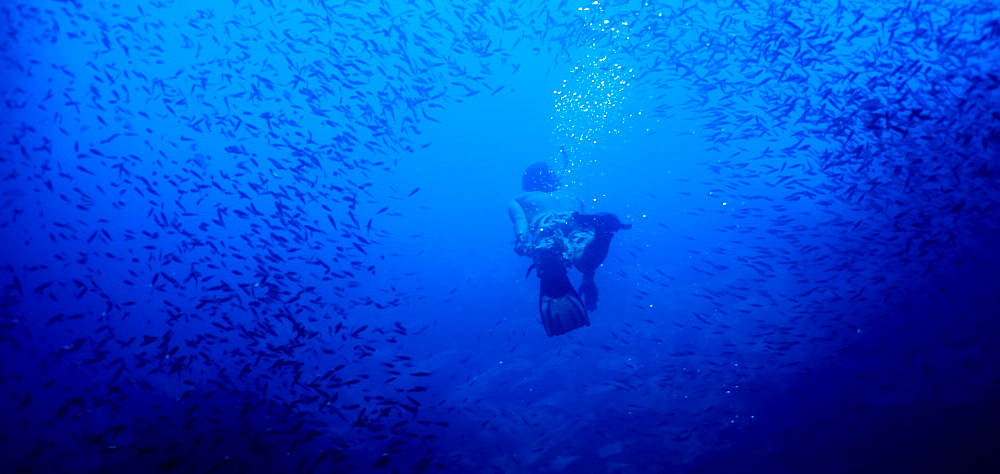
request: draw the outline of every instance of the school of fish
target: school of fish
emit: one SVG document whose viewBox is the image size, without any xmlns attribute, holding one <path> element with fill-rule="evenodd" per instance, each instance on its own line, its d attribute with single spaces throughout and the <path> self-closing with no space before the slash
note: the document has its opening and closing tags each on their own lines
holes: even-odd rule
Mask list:
<svg viewBox="0 0 1000 474">
<path fill-rule="evenodd" d="M 700 248 L 694 238 L 686 256 L 705 283 L 689 296 L 705 303 L 668 322 L 645 316 L 612 331 L 605 350 L 657 344 L 674 360 L 649 374 L 625 374 L 605 385 L 635 403 L 721 373 L 736 386 L 758 367 L 795 369 L 808 356 L 849 351 L 857 334 L 882 312 L 916 310 L 927 288 L 951 288 L 954 281 L 1000 282 L 996 258 L 985 251 L 1000 241 L 1000 5 L 990 1 L 626 1 L 353 1 L 231 0 L 208 6 L 174 1 L 15 1 L 0 7 L 1 175 L 0 347 L 1 441 L 13 472 L 59 471 L 129 472 L 132 465 L 170 472 L 478 471 L 490 468 L 436 442 L 454 427 L 438 414 L 446 402 L 434 398 L 435 368 L 402 350 L 402 342 L 427 329 L 402 318 L 384 325 L 356 315 L 395 310 L 420 295 L 398 289 L 384 243 L 401 237 L 385 230 L 404 202 L 421 197 L 419 184 L 389 192 L 375 184 L 410 154 L 434 145 L 421 136 L 440 111 L 460 101 L 502 91 L 494 71 L 516 68 L 524 54 L 569 59 L 620 87 L 574 94 L 581 100 L 611 98 L 588 109 L 557 92 L 557 116 L 597 109 L 608 121 L 582 132 L 565 123 L 556 128 L 566 152 L 591 157 L 585 143 L 640 119 L 623 112 L 625 96 L 643 97 L 642 120 L 683 120 L 705 147 L 698 164 L 718 179 L 696 185 L 715 200 L 746 203 L 712 231 L 729 238 L 727 248 Z M 620 265 L 617 274 L 634 285 L 633 311 L 646 312 L 675 279 L 665 269 Z M 999 328 L 974 316 L 961 316 L 983 339 L 944 330 L 948 350 L 995 352 L 986 339 Z M 728 350 L 700 357 L 698 344 L 674 345 L 657 327 L 699 332 Z M 635 421 L 635 432 L 664 434 L 665 442 L 683 443 L 700 427 Z M 523 424 L 526 415 L 462 400 L 491 423 Z M 608 264 L 645 261 L 639 245 Z M 805 290 L 788 293 L 770 282 L 786 277 Z M 976 302 L 986 315 L 1000 307 L 995 295 Z M 508 470 L 531 471 L 536 454 Z M 803 327 L 839 329 L 805 338 Z M 763 316 L 790 306 L 783 323 Z M 648 196 L 664 201 L 671 189 L 651 189 Z"/>
</svg>

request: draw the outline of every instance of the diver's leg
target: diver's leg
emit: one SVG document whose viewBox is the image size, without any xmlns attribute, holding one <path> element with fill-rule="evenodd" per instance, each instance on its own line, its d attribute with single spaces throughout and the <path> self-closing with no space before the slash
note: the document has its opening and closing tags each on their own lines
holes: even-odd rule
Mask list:
<svg viewBox="0 0 1000 474">
<path fill-rule="evenodd" d="M 583 272 L 583 280 L 578 291 L 582 298 L 585 304 L 585 309 L 588 311 L 593 311 L 597 309 L 598 295 L 598 290 L 594 281 L 594 271 Z"/>
<path fill-rule="evenodd" d="M 567 293 L 575 292 L 568 278 L 566 267 L 562 264 L 561 260 L 555 259 L 540 259 L 536 264 L 536 272 L 540 280 L 540 292 L 543 296 L 560 297 Z"/>
<path fill-rule="evenodd" d="M 572 240 L 575 250 L 573 254 L 573 265 L 583 274 L 583 281 L 579 288 L 579 293 L 583 298 L 587 311 L 595 311 L 598 299 L 598 291 L 594 281 L 594 276 L 596 269 L 604 259 L 607 253 L 607 245 L 602 245 L 598 241 L 599 233 L 591 228 L 584 227 L 574 231 Z"/>
<path fill-rule="evenodd" d="M 617 230 L 631 227 L 631 225 L 623 225 L 617 217 L 612 214 L 603 213 L 594 215 L 582 215 L 577 218 L 577 223 L 581 228 L 575 232 L 580 237 L 575 240 L 583 246 L 574 259 L 574 264 L 583 275 L 583 280 L 578 292 L 583 296 L 588 312 L 596 309 L 598 298 L 598 290 L 594 281 L 594 274 L 596 270 L 606 258 L 609 251 L 611 240 Z"/>
</svg>

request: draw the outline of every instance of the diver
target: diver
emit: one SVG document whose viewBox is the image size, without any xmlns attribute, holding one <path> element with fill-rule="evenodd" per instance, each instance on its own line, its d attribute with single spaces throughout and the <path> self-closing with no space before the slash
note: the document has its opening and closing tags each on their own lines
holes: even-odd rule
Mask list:
<svg viewBox="0 0 1000 474">
<path fill-rule="evenodd" d="M 557 336 L 590 324 L 587 312 L 596 310 L 598 291 L 594 281 L 594 272 L 607 256 L 611 239 L 616 231 L 631 228 L 631 224 L 624 224 L 615 216 L 609 213 L 585 214 L 583 202 L 560 185 L 558 175 L 544 163 L 531 164 L 524 172 L 522 180 L 523 192 L 512 200 L 508 210 L 516 238 L 515 252 L 519 255 L 532 257 L 533 263 L 528 272 L 533 268 L 540 280 L 539 308 L 542 322 L 548 336 Z M 569 281 L 567 269 L 574 265 L 584 276 L 578 292 Z"/>
</svg>

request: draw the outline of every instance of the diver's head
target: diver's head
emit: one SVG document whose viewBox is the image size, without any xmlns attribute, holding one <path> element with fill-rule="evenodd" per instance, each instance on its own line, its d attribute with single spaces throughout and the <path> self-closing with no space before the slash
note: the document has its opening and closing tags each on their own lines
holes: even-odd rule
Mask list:
<svg viewBox="0 0 1000 474">
<path fill-rule="evenodd" d="M 560 187 L 559 179 L 555 172 L 546 164 L 541 162 L 537 162 L 528 166 L 523 175 L 522 180 L 522 189 L 527 192 L 534 191 L 551 192 L 556 190 Z"/>
</svg>

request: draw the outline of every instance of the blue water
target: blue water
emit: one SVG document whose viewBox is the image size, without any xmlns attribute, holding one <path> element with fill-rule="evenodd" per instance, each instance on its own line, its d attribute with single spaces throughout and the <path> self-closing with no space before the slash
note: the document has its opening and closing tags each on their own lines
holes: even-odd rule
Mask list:
<svg viewBox="0 0 1000 474">
<path fill-rule="evenodd" d="M 5 472 L 996 472 L 1000 396 L 1000 265 L 1000 7 L 993 2 L 903 1 L 712 2 L 670 1 L 357 2 L 231 1 L 86 2 L 50 0 L 1 5 L 0 224 L 0 448 Z M 595 279 L 601 296 L 590 326 L 547 338 L 538 314 L 538 279 L 515 248 L 507 209 L 527 164 L 547 162 L 590 212 L 611 212 L 634 227 L 617 233 Z"/>
</svg>

